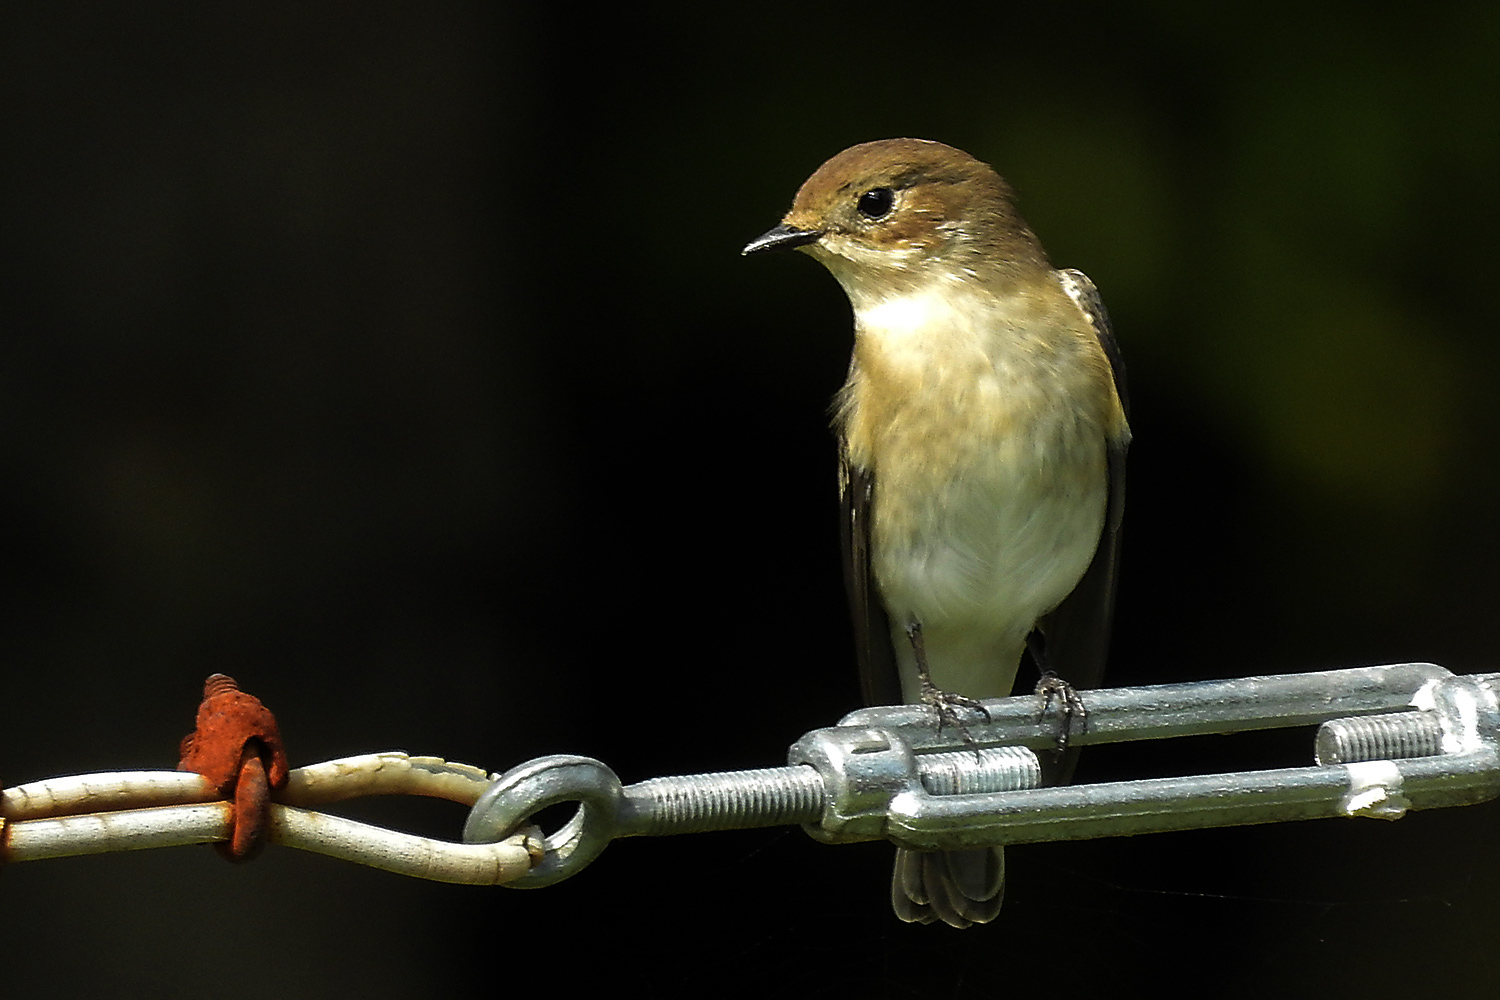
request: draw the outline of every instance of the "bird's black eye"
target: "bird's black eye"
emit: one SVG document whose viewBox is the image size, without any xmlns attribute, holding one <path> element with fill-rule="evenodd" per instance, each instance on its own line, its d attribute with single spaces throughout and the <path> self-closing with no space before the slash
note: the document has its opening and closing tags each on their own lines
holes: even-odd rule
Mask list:
<svg viewBox="0 0 1500 1000">
<path fill-rule="evenodd" d="M 860 213 L 869 219 L 876 220 L 881 218 L 888 214 L 893 206 L 894 196 L 892 189 L 885 187 L 871 189 L 860 196 L 857 206 Z"/>
</svg>

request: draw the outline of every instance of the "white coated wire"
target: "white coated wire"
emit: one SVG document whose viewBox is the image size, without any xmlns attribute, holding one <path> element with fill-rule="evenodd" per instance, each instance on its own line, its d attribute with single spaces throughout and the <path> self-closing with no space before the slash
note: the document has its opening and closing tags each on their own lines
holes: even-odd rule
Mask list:
<svg viewBox="0 0 1500 1000">
<path fill-rule="evenodd" d="M 287 788 L 270 808 L 269 841 L 414 877 L 470 884 L 500 884 L 526 874 L 540 853 L 540 840 L 535 834 L 518 834 L 496 844 L 461 844 L 414 836 L 301 807 L 374 794 L 410 794 L 444 798 L 470 806 L 490 781 L 487 773 L 475 767 L 392 751 L 327 762 L 292 771 Z M 175 771 L 134 771 L 59 777 L 19 786 L 0 793 L 0 814 L 5 817 L 4 857 L 10 862 L 223 841 L 231 834 L 232 810 L 198 774 Z"/>
</svg>

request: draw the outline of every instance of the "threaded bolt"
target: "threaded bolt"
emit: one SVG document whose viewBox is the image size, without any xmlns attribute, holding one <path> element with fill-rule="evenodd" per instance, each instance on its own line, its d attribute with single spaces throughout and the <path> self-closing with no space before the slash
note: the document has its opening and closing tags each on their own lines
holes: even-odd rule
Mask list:
<svg viewBox="0 0 1500 1000">
<path fill-rule="evenodd" d="M 823 781 L 815 769 L 805 765 L 654 778 L 625 787 L 618 836 L 652 836 L 811 823 L 820 820 L 825 803 Z M 917 762 L 923 784 L 930 795 L 970 794 L 1023 789 L 1040 784 L 1040 770 L 1034 754 L 1021 748 L 1003 747 L 919 755 Z"/>
<path fill-rule="evenodd" d="M 999 747 L 973 751 L 950 751 L 919 756 L 917 760 L 922 782 L 929 794 L 938 795 L 971 794 L 1019 790 L 1040 785 L 1040 768 L 1034 752 L 1015 747 Z"/>
<path fill-rule="evenodd" d="M 1315 739 L 1316 762 L 1322 765 L 1389 759 L 1403 759 L 1441 755 L 1442 729 L 1435 716 L 1429 712 L 1412 711 L 1332 720 L 1321 724 Z"/>
<path fill-rule="evenodd" d="M 816 822 L 822 813 L 824 797 L 822 780 L 814 768 L 803 765 L 657 778 L 626 786 L 621 835 L 665 835 Z"/>
</svg>

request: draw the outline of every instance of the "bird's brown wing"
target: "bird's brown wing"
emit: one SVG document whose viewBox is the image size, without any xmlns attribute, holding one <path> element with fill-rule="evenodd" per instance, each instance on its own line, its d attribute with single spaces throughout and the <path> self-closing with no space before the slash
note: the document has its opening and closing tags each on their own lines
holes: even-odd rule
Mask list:
<svg viewBox="0 0 1500 1000">
<path fill-rule="evenodd" d="M 871 561 L 870 517 L 874 491 L 874 476 L 871 471 L 854 465 L 841 442 L 840 455 L 840 480 L 841 532 L 846 589 L 851 611 L 862 692 L 865 702 L 872 705 L 895 705 L 903 701 L 888 616 L 876 588 Z"/>
<path fill-rule="evenodd" d="M 1106 663 L 1112 619 L 1125 491 L 1125 464 L 1128 437 L 1107 441 L 1108 496 L 1103 530 L 1095 556 L 1078 585 L 1059 606 L 1040 620 L 1037 626 L 1044 638 L 1041 666 L 1079 688 L 1096 687 L 1100 683 Z M 1128 405 L 1124 367 L 1103 303 L 1093 283 L 1078 270 L 1058 271 L 1059 279 L 1065 290 L 1088 319 L 1111 366 L 1117 392 L 1128 419 Z"/>
</svg>

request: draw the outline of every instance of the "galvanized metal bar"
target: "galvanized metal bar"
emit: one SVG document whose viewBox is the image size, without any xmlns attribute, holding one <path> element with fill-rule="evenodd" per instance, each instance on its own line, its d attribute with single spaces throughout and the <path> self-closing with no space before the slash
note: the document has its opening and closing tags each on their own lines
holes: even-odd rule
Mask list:
<svg viewBox="0 0 1500 1000">
<path fill-rule="evenodd" d="M 1219 734 L 1315 724 L 1330 719 L 1396 711 L 1410 707 L 1424 686 L 1454 675 L 1434 664 L 1408 663 L 1303 673 L 1083 691 L 1087 723 L 1070 731 L 1069 744 L 1079 746 L 1204 734 Z M 968 719 L 968 731 L 978 745 L 1007 744 L 1048 750 L 1056 745 L 1059 723 L 1056 714 L 1041 715 L 1038 698 L 1016 697 L 983 701 L 991 720 Z M 918 705 L 863 708 L 844 717 L 838 725 L 896 729 L 915 752 L 962 748 L 964 744 L 951 727 L 939 732 L 931 709 Z"/>
<path fill-rule="evenodd" d="M 890 802 L 888 835 L 909 847 L 940 848 L 1068 840 L 1361 815 L 1396 820 L 1408 810 L 1474 804 L 1500 796 L 1500 757 L 1492 746 L 1466 753 L 1413 759 L 1081 785 L 967 796 L 934 796 L 913 790 L 896 795 Z"/>
</svg>

